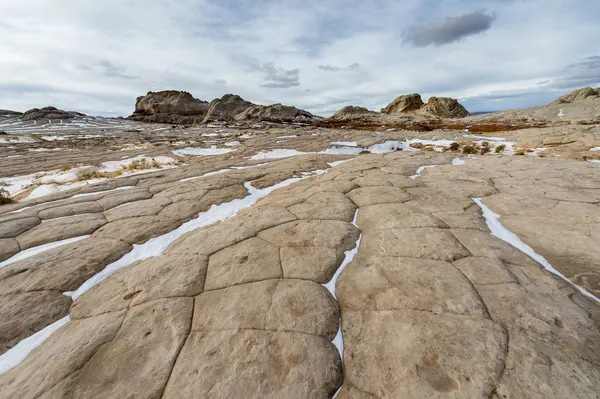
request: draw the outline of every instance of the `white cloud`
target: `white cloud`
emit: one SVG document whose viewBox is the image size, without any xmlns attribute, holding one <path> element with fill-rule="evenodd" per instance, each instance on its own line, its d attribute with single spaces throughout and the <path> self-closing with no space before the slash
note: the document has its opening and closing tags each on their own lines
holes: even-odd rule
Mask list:
<svg viewBox="0 0 600 399">
<path fill-rule="evenodd" d="M 449 0 L 432 7 L 431 1 L 407 0 L 400 2 L 380 0 L 291 0 L 284 2 L 237 0 L 214 2 L 206 0 L 165 0 L 158 2 L 107 0 L 100 2 L 61 0 L 60 4 L 51 0 L 3 0 L 0 4 L 0 55 L 0 108 L 23 110 L 48 105 L 95 114 L 107 114 L 109 109 L 126 116 L 133 110 L 135 97 L 150 90 L 173 89 L 188 90 L 200 99 L 209 100 L 227 93 L 235 93 L 253 102 L 290 104 L 318 113 L 330 113 L 344 105 L 353 104 L 378 109 L 400 94 L 409 92 L 465 98 L 472 109 L 512 108 L 514 96 L 521 96 L 521 105 L 530 105 L 572 88 L 567 86 L 581 82 L 593 84 L 594 78 L 586 76 L 585 63 L 599 55 L 590 46 L 600 35 L 596 17 L 600 12 L 600 4 L 584 0 L 574 0 L 568 4 L 560 0 L 503 1 Z M 419 47 L 404 42 L 404 32 L 415 26 L 427 26 L 428 21 L 449 21 L 475 12 L 496 16 L 490 27 L 481 35 L 459 35 L 462 39 L 456 42 L 435 39 L 437 46 Z M 578 73 L 570 73 L 569 65 L 574 65 Z M 494 95 L 509 92 L 512 96 Z"/>
</svg>

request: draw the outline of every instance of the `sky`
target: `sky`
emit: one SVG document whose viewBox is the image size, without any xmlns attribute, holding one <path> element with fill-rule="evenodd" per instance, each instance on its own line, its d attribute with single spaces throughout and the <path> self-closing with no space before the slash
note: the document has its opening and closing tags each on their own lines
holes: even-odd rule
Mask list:
<svg viewBox="0 0 600 399">
<path fill-rule="evenodd" d="M 361 105 L 377 111 L 401 94 L 420 92 L 425 100 L 431 96 L 457 97 L 471 112 L 512 109 L 543 104 L 575 88 L 600 85 L 600 0 L 213 0 L 1 0 L 0 13 L 0 109 L 24 110 L 48 105 L 102 116 L 127 116 L 133 112 L 136 97 L 151 91 L 172 89 L 189 91 L 197 98 L 209 101 L 230 92 L 258 104 L 284 103 L 326 116 L 347 105 Z"/>
</svg>

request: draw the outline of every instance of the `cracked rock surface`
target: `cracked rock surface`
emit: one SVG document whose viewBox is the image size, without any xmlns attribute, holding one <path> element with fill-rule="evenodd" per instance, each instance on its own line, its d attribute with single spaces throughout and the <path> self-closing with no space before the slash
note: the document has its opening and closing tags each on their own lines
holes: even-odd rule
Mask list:
<svg viewBox="0 0 600 399">
<path fill-rule="evenodd" d="M 0 354 L 68 314 L 70 319 L 13 368 L 0 375 L 0 398 L 89 398 L 94 397 L 189 398 L 331 398 L 340 389 L 338 398 L 593 398 L 600 392 L 600 305 L 582 294 L 573 283 L 600 298 L 600 178 L 597 165 L 580 161 L 489 155 L 466 159 L 464 165 L 452 165 L 455 154 L 399 151 L 386 154 L 363 154 L 331 168 L 327 163 L 348 158 L 318 153 L 271 161 L 265 165 L 199 177 L 210 170 L 200 168 L 172 169 L 130 180 L 131 189 L 106 193 L 115 183 L 86 197 L 52 197 L 20 212 L 0 214 L 0 255 L 4 260 L 25 249 L 71 237 L 92 236 L 0 267 Z M 292 178 L 298 178 L 294 183 L 275 190 L 229 218 L 185 232 L 158 254 L 120 269 L 73 301 L 61 293 L 77 290 L 85 281 L 138 246 L 171 232 L 214 207 L 248 197 L 247 182 L 258 190 Z M 501 216 L 500 222 L 568 279 L 551 274 L 530 257 L 491 234 L 474 197 Z M 361 236 L 356 255 L 339 276 L 333 296 L 326 286 Z M 343 353 L 333 344 L 341 322 Z M 299 175 L 320 169 L 329 171 L 300 180 Z M 419 166 L 436 165 L 410 180 Z M 227 167 L 249 161 L 238 155 Z"/>
</svg>

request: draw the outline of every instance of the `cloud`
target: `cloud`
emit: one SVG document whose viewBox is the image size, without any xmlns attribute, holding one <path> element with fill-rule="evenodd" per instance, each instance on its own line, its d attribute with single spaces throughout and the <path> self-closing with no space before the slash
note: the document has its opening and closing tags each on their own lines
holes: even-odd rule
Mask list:
<svg viewBox="0 0 600 399">
<path fill-rule="evenodd" d="M 561 89 L 571 89 L 589 86 L 595 86 L 600 85 L 600 56 L 590 56 L 577 63 L 573 63 L 563 70 L 562 76 L 560 76 L 554 80 L 546 83 L 546 86 L 550 88 Z"/>
<path fill-rule="evenodd" d="M 321 70 L 333 72 L 346 71 L 351 71 L 356 70 L 360 68 L 360 65 L 357 63 L 353 63 L 345 67 L 341 67 L 329 65 L 320 65 L 317 67 Z"/>
<path fill-rule="evenodd" d="M 264 79 L 267 83 L 262 84 L 261 86 L 267 88 L 287 88 L 300 86 L 299 77 L 300 70 L 298 68 L 287 70 L 285 68 L 279 67 L 272 63 L 264 63 L 258 70 L 264 74 Z"/>
<path fill-rule="evenodd" d="M 118 67 L 113 64 L 110 60 L 104 59 L 105 60 L 100 60 L 90 65 L 80 65 L 79 68 L 83 70 L 90 71 L 94 73 L 113 78 L 130 79 L 136 79 L 136 77 L 129 74 L 125 73 L 124 69 Z"/>
<path fill-rule="evenodd" d="M 470 13 L 454 17 L 449 17 L 439 20 L 426 22 L 419 25 L 414 25 L 405 31 L 404 41 L 412 44 L 418 47 L 425 47 L 430 45 L 439 46 L 458 41 L 468 36 L 475 35 L 490 29 L 496 16 L 487 14 L 482 11 L 475 11 Z"/>
</svg>

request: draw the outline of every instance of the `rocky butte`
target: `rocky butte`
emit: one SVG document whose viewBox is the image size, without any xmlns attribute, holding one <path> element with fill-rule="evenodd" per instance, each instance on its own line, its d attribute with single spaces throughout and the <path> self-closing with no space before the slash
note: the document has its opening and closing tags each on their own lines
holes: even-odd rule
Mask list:
<svg viewBox="0 0 600 399">
<path fill-rule="evenodd" d="M 206 103 L 180 91 L 151 92 L 137 99 L 134 113 L 128 120 L 85 116 L 47 108 L 20 113 L 0 110 L 0 293 L 0 398 L 470 398 L 597 398 L 600 389 L 600 98 L 598 88 L 584 88 L 537 107 L 471 116 L 457 100 L 431 97 L 426 105 L 418 94 L 399 96 L 380 112 L 352 105 L 325 119 L 289 105 L 255 105 L 232 93 Z"/>
</svg>

